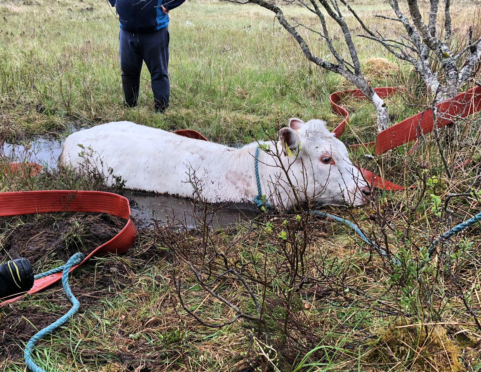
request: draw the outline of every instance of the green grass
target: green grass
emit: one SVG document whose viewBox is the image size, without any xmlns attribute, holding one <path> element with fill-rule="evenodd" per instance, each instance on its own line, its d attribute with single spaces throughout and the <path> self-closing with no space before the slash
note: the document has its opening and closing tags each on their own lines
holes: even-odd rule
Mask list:
<svg viewBox="0 0 481 372">
<path fill-rule="evenodd" d="M 460 297 L 462 293 L 476 317 L 481 318 L 480 235 L 479 225 L 456 237 L 440 259 L 425 263 L 426 248 L 435 236 L 479 211 L 479 140 L 479 115 L 444 133 L 444 150 L 454 176 L 448 179 L 432 136 L 411 154 L 407 145 L 369 161 L 361 152 L 352 155 L 355 162 L 403 185 L 416 187 L 396 194 L 379 192 L 371 204 L 362 209 L 331 208 L 334 213 L 357 223 L 375 242 L 396 252 L 403 264 L 398 268 L 371 251 L 346 228 L 326 221 L 312 221 L 297 230 L 296 216 L 261 217 L 253 226 L 245 225 L 209 232 L 207 249 L 223 252 L 232 266 L 253 261 L 243 269 L 254 294 L 263 301 L 265 329 L 244 319 L 219 329 L 202 326 L 181 308 L 173 280 L 183 279 L 180 287 L 186 307 L 208 322 L 216 323 L 232 319 L 232 310 L 204 292 L 185 262 L 178 257 L 179 246 L 194 264 L 202 265 L 203 236 L 201 231 L 143 230 L 127 255 L 95 259 L 72 276 L 72 287 L 83 306 L 70 324 L 39 344 L 35 360 L 46 370 L 77 371 L 275 371 L 425 371 L 480 370 L 479 331 Z M 290 117 L 323 118 L 332 128 L 341 120 L 331 112 L 328 97 L 331 92 L 353 88 L 337 75 L 320 70 L 304 58 L 298 47 L 267 11 L 252 5 L 242 6 L 214 1 L 190 1 L 172 12 L 170 73 L 172 88 L 171 106 L 165 115 L 154 114 L 148 71 L 143 71 L 140 104 L 136 109 L 123 109 L 118 50 L 118 20 L 105 0 L 25 0 L 0 0 L 0 139 L 28 139 L 37 134 L 59 136 L 71 126 L 91 125 L 123 119 L 169 130 L 187 128 L 199 130 L 213 141 L 240 144 L 265 137 L 264 129 L 273 130 L 285 125 Z M 58 286 L 0 310 L 0 333 L 16 351 L 0 362 L 0 371 L 25 371 L 21 351 L 37 327 L 64 314 L 70 306 Z M 0 190 L 85 189 L 122 192 L 121 187 L 107 188 L 98 174 L 79 175 L 63 170 L 44 173 L 34 178 L 11 177 L 0 173 Z M 407 85 L 409 92 L 387 99 L 394 123 L 418 112 L 426 102 L 421 91 L 413 92 L 417 80 L 407 66 L 395 63 L 396 71 L 366 74 L 375 86 Z M 348 144 L 372 141 L 376 132 L 374 111 L 366 102 L 346 100 L 344 104 L 352 114 L 351 126 L 342 139 Z M 250 314 L 257 313 L 249 294 L 237 279 L 227 276 L 215 289 Z M 291 281 L 288 258 L 304 229 L 309 229 L 306 274 Z M 378 46 L 356 37 L 361 60 L 367 71 L 370 57 L 383 57 L 396 62 Z M 382 22 L 372 17 L 373 10 L 386 9 L 385 3 L 355 0 L 354 6 L 371 22 L 381 27 Z M 314 17 L 302 7 L 286 6 L 286 13 L 316 28 Z M 473 184 L 473 193 L 451 200 L 452 216 L 435 206 L 436 197 L 444 203 L 450 194 L 465 192 Z M 476 12 L 463 11 L 464 3 L 454 9 L 455 23 L 463 30 Z M 316 53 L 327 58 L 328 49 L 315 36 L 299 29 Z M 0 224 L 0 250 L 14 226 L 32 221 L 27 219 Z M 224 261 L 210 255 L 212 265 L 206 272 L 221 273 Z M 55 263 L 39 262 L 35 268 L 40 271 Z M 465 159 L 475 159 L 467 167 L 456 167 Z M 290 314 L 286 334 L 283 320 Z M 0 167 L 9 160 L 0 157 Z"/>
<path fill-rule="evenodd" d="M 336 123 L 326 102 L 327 96 L 339 87 L 340 76 L 320 71 L 306 60 L 290 37 L 273 19 L 267 11 L 255 6 L 242 6 L 226 3 L 192 1 L 173 11 L 169 28 L 171 35 L 171 51 L 170 72 L 172 88 L 172 105 L 165 116 L 153 114 L 149 74 L 145 67 L 142 77 L 140 106 L 130 111 L 123 108 L 118 51 L 118 21 L 113 9 L 109 8 L 106 1 L 87 0 L 81 3 L 73 1 L 52 2 L 40 0 L 37 5 L 26 6 L 21 3 L 8 2 L 0 6 L 0 20 L 3 24 L 0 39 L 0 109 L 7 114 L 0 119 L 0 131 L 9 137 L 52 132 L 64 129 L 69 124 L 91 124 L 119 120 L 126 120 L 167 129 L 190 128 L 200 130 L 213 140 L 229 143 L 251 141 L 263 135 L 262 127 L 272 128 L 284 125 L 291 116 L 305 119 L 326 117 Z M 361 43 L 360 58 L 365 59 L 373 55 L 384 56 L 385 52 L 379 47 L 365 46 Z M 312 17 L 300 7 L 293 7 L 293 15 L 312 21 Z M 328 51 L 321 43 L 309 37 L 314 50 L 325 55 Z M 93 7 L 93 11 L 84 10 Z"/>
</svg>

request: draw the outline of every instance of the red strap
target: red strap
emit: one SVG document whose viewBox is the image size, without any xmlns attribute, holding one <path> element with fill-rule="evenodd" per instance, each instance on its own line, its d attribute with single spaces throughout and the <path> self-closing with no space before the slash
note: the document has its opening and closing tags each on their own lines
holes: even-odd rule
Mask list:
<svg viewBox="0 0 481 372">
<path fill-rule="evenodd" d="M 194 130 L 186 129 L 182 129 L 184 130 L 177 130 L 172 133 L 174 133 L 178 135 L 193 139 L 197 139 L 202 140 L 209 142 L 209 140 L 204 136 L 200 133 Z"/>
<path fill-rule="evenodd" d="M 115 237 L 95 249 L 86 257 L 82 263 L 72 268 L 71 272 L 80 266 L 93 256 L 104 255 L 108 253 L 120 254 L 128 250 L 133 244 L 137 231 L 133 222 L 130 218 L 131 213 L 128 199 L 119 195 L 105 192 L 89 191 L 72 191 L 57 190 L 51 191 L 13 192 L 0 193 L 0 217 L 29 214 L 56 212 L 82 212 L 107 213 L 127 220 L 126 225 Z M 35 281 L 33 288 L 27 293 L 31 294 L 36 293 L 48 287 L 62 278 L 62 272 Z M 0 303 L 0 306 L 13 302 L 22 297 L 22 296 Z"/>
<path fill-rule="evenodd" d="M 423 112 L 406 119 L 394 125 L 378 134 L 375 142 L 361 144 L 351 145 L 350 148 L 369 147 L 375 146 L 375 154 L 379 155 L 416 139 L 422 134 L 426 134 L 430 132 L 434 129 L 433 110 L 427 110 Z M 441 127 L 451 123 L 455 119 L 465 117 L 481 110 L 481 87 L 477 86 L 465 92 L 461 93 L 451 99 L 444 101 L 437 105 L 438 112 L 437 119 L 437 126 Z M 338 139 L 343 134 L 349 121 L 349 112 L 337 103 L 345 97 L 352 96 L 361 99 L 366 99 L 361 90 L 347 90 L 333 93 L 330 97 L 332 110 L 344 118 L 342 122 L 332 131 Z M 366 181 L 372 183 L 375 187 L 393 191 L 404 190 L 405 188 L 401 186 L 385 180 L 362 168 L 361 172 L 365 175 Z M 397 87 L 374 88 L 374 90 L 381 98 L 385 98 L 401 89 Z"/>
<path fill-rule="evenodd" d="M 434 128 L 433 111 L 430 109 L 406 119 L 398 123 L 383 131 L 377 136 L 375 154 L 378 155 L 414 140 L 424 134 L 431 132 Z M 437 105 L 438 114 L 437 115 L 437 122 L 438 128 L 452 123 L 456 119 L 465 117 L 481 110 L 481 87 L 477 86 L 469 91 L 459 94 L 453 98 L 445 101 Z"/>
</svg>

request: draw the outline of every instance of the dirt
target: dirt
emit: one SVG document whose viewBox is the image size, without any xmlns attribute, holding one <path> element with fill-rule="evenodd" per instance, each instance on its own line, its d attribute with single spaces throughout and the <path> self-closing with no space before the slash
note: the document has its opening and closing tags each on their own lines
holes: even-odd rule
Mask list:
<svg viewBox="0 0 481 372">
<path fill-rule="evenodd" d="M 72 213 L 44 215 L 17 218 L 0 218 L 0 260 L 22 256 L 32 260 L 35 266 L 39 266 L 39 261 L 51 264 L 51 260 L 64 260 L 79 251 L 86 253 L 115 236 L 125 224 L 124 220 L 106 214 Z M 133 247 L 122 256 L 112 256 L 107 260 L 94 258 L 72 274 L 69 281 L 72 291 L 81 303 L 80 315 L 86 311 L 92 311 L 101 306 L 101 301 L 113 297 L 120 291 L 134 284 L 136 271 L 165 259 L 165 252 L 155 249 L 156 237 L 152 230 L 142 231 L 142 238 L 138 237 Z M 33 303 L 27 298 L 14 305 L 6 305 L 0 313 L 0 371 L 2 368 L 1 360 L 21 362 L 26 342 L 38 331 L 61 317 L 71 305 L 64 294 L 61 283 L 57 283 L 45 291 L 32 297 Z M 72 239 L 74 231 L 80 239 Z M 41 299 L 43 303 L 36 303 L 35 299 Z M 7 230 L 6 226 L 18 225 Z M 4 235 L 2 248 L 1 234 Z"/>
<path fill-rule="evenodd" d="M 125 225 L 126 221 L 108 214 L 72 213 L 61 213 L 17 218 L 0 218 L 0 234 L 3 233 L 3 238 L 0 242 L 0 262 L 21 257 L 26 258 L 37 268 L 42 267 L 42 263 L 60 260 L 66 261 L 77 252 L 88 254 L 97 247 L 113 238 Z"/>
<path fill-rule="evenodd" d="M 0 262 L 21 257 L 27 258 L 33 265 L 35 272 L 39 273 L 44 264 L 59 260 L 64 262 L 76 252 L 89 253 L 98 246 L 113 238 L 125 225 L 125 220 L 106 214 L 74 213 L 58 213 L 54 214 L 16 217 L 0 217 Z M 6 360 L 13 357 L 20 357 L 23 351 L 21 343 L 26 342 L 40 329 L 50 324 L 64 314 L 61 309 L 58 314 L 46 309 L 44 313 L 41 308 L 31 308 L 27 306 L 24 310 L 13 306 L 0 315 L 0 333 L 1 337 L 0 360 Z M 91 303 L 95 303 L 100 297 L 93 288 L 106 288 L 115 282 L 117 286 L 127 285 L 125 281 L 129 274 L 125 267 L 113 267 L 117 265 L 110 262 L 103 266 L 101 273 L 96 281 L 89 275 L 78 278 L 74 278 L 72 288 L 83 305 L 87 306 Z M 64 296 L 59 296 L 60 285 L 56 285 L 54 291 L 49 292 L 46 299 L 52 305 L 59 305 L 55 308 L 66 309 L 70 304 Z M 120 282 L 118 276 L 123 278 Z"/>
<path fill-rule="evenodd" d="M 26 302 L 25 306 L 6 306 L 0 316 L 0 352 L 0 360 L 21 361 L 24 350 L 24 346 L 35 333 L 51 324 L 65 314 L 66 310 L 70 308 L 71 304 L 64 294 L 59 282 L 41 294 L 42 299 L 49 306 L 28 306 L 28 299 L 20 300 Z M 95 280 L 93 275 L 85 275 L 85 270 L 76 271 L 70 281 L 72 291 L 81 304 L 80 313 L 99 305 L 100 300 L 114 296 L 113 292 L 109 291 L 109 287 L 123 288 L 129 285 L 129 279 L 131 275 L 131 271 L 123 265 L 117 262 L 110 262 L 99 269 L 98 276 Z"/>
</svg>

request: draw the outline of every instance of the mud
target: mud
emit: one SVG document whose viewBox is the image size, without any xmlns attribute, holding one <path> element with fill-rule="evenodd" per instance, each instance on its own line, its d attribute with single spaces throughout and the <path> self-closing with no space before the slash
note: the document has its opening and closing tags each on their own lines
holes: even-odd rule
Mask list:
<svg viewBox="0 0 481 372">
<path fill-rule="evenodd" d="M 102 307 L 101 301 L 114 297 L 125 288 L 133 285 L 136 271 L 140 270 L 147 265 L 152 265 L 166 258 L 166 252 L 155 248 L 156 240 L 154 230 L 141 231 L 143 239 L 138 238 L 137 245 L 121 256 L 110 256 L 108 260 L 92 258 L 89 262 L 80 269 L 72 273 L 69 281 L 72 291 L 81 303 L 80 313 Z M 23 358 L 24 346 L 33 335 L 41 329 L 63 316 L 71 304 L 64 294 L 60 282 L 33 297 L 34 303 L 29 305 L 30 298 L 25 298 L 15 304 L 4 307 L 0 313 L 0 370 L 2 370 L 2 360 L 22 362 Z M 76 213 L 65 218 L 65 222 L 62 226 L 63 231 L 68 231 L 68 226 L 80 221 L 85 226 L 90 227 L 90 237 L 85 237 L 85 242 L 89 241 L 96 244 L 100 244 L 118 230 L 124 221 L 108 215 L 95 215 Z M 38 220 L 28 222 L 19 228 L 11 230 L 11 237 L 7 237 L 10 247 L 15 242 L 23 243 L 29 240 L 25 237 L 19 240 L 20 229 L 36 241 L 36 235 L 44 233 L 49 237 L 39 241 L 45 245 L 41 248 L 30 250 L 36 253 L 26 252 L 24 248 L 13 248 L 8 251 L 20 251 L 29 254 L 29 258 L 37 257 L 45 252 L 46 244 L 57 229 L 50 223 L 55 216 L 48 215 Z M 62 244 L 57 242 L 57 250 L 51 250 L 50 255 L 56 259 L 78 251 L 86 250 L 87 247 L 70 246 L 67 250 L 63 248 Z M 5 232 L 4 225 L 6 218 L 2 218 L 0 232 Z M 37 274 L 41 261 L 33 262 Z M 0 255 L 5 253 L 0 244 Z M 26 247 L 33 247 L 34 243 L 30 242 Z M 20 222 L 10 218 L 9 222 Z M 32 232 L 27 231 L 30 225 Z M 68 354 L 68 349 L 62 351 Z M 40 304 L 34 300 L 41 300 Z M 88 251 L 94 248 L 90 247 Z"/>
<path fill-rule="evenodd" d="M 209 225 L 215 227 L 224 227 L 244 221 L 248 221 L 255 218 L 258 211 L 254 205 L 238 203 L 222 204 L 212 204 L 208 205 L 208 212 L 205 216 L 203 210 L 199 205 L 195 205 L 192 200 L 172 196 L 141 192 L 130 191 L 125 195 L 131 202 L 131 207 L 132 215 L 137 226 L 141 228 L 151 228 L 156 224 L 165 226 L 168 225 L 175 227 L 185 227 L 191 229 L 198 228 L 205 222 Z"/>
<path fill-rule="evenodd" d="M 51 214 L 26 217 L 0 218 L 0 233 L 3 229 L 4 236 L 0 243 L 0 262 L 21 257 L 28 258 L 33 265 L 39 267 L 44 262 L 59 261 L 65 261 L 77 252 L 88 254 L 95 248 L 113 238 L 125 225 L 126 221 L 108 214 L 67 213 Z"/>
</svg>

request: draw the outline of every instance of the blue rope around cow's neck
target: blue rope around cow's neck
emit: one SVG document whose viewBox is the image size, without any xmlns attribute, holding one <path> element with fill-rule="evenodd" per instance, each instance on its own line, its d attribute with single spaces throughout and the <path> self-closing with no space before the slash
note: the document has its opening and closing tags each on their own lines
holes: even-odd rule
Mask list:
<svg viewBox="0 0 481 372">
<path fill-rule="evenodd" d="M 255 156 L 255 171 L 258 194 L 258 195 L 254 197 L 254 201 L 257 207 L 262 210 L 264 208 L 271 209 L 272 207 L 268 201 L 267 200 L 266 196 L 262 194 L 262 189 L 261 185 L 259 172 L 258 167 L 258 159 L 260 148 L 261 147 L 257 147 L 256 149 Z"/>
<path fill-rule="evenodd" d="M 29 369 L 34 372 L 46 372 L 35 364 L 32 359 L 32 352 L 35 345 L 42 338 L 50 334 L 70 319 L 78 310 L 80 306 L 79 302 L 72 293 L 68 281 L 68 275 L 71 268 L 83 261 L 84 257 L 83 253 L 77 253 L 71 257 L 65 265 L 41 274 L 36 275 L 34 279 L 39 279 L 46 276 L 63 271 L 62 280 L 63 287 L 67 296 L 74 306 L 62 317 L 33 336 L 27 344 L 24 355 L 25 361 Z"/>
<path fill-rule="evenodd" d="M 338 222 L 342 223 L 351 228 L 359 235 L 362 240 L 376 249 L 383 257 L 388 257 L 387 253 L 375 243 L 367 238 L 357 226 L 351 222 L 340 217 L 315 210 L 309 212 L 318 216 L 330 218 Z M 433 242 L 429 250 L 429 255 L 431 258 L 435 251 L 436 247 L 442 240 L 446 240 L 452 237 L 452 236 L 481 221 L 481 212 L 470 219 L 456 226 L 442 235 Z M 259 209 L 268 208 L 273 208 L 267 201 L 266 198 L 262 193 L 262 191 L 258 167 L 258 158 L 260 147 L 257 147 L 255 154 L 255 171 L 258 194 L 254 199 L 255 204 Z M 399 260 L 393 256 L 393 260 L 399 264 Z"/>
<path fill-rule="evenodd" d="M 436 247 L 442 240 L 446 240 L 451 238 L 452 236 L 481 221 L 481 212 L 476 215 L 468 220 L 456 226 L 450 230 L 446 232 L 434 241 L 431 245 L 429 252 L 430 258 L 435 253 Z"/>
</svg>

